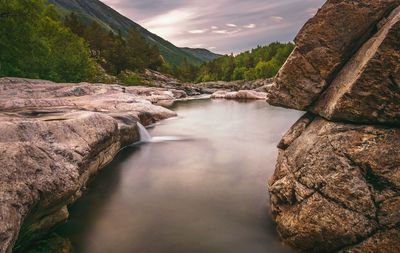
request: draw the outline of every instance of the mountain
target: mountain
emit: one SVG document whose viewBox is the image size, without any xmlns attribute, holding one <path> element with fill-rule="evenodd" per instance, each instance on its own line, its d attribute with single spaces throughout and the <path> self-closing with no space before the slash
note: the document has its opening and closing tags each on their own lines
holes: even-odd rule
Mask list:
<svg viewBox="0 0 400 253">
<path fill-rule="evenodd" d="M 130 29 L 134 28 L 151 44 L 156 45 L 159 49 L 161 54 L 168 63 L 177 66 L 186 58 L 191 63 L 195 65 L 199 65 L 207 61 L 209 53 L 197 53 L 197 48 L 195 51 L 182 49 L 178 47 L 158 36 L 150 32 L 138 24 L 126 17 L 122 15 L 110 7 L 98 0 L 49 0 L 49 3 L 53 4 L 59 7 L 64 15 L 73 12 L 82 18 L 84 22 L 88 23 L 95 21 L 102 25 L 103 27 L 116 33 L 122 33 L 122 35 L 126 35 Z"/>
<path fill-rule="evenodd" d="M 214 53 L 206 49 L 200 48 L 191 48 L 186 47 L 182 48 L 179 48 L 189 54 L 193 55 L 197 58 L 200 59 L 205 62 L 209 62 L 214 60 L 222 56 L 222 55 Z"/>
</svg>

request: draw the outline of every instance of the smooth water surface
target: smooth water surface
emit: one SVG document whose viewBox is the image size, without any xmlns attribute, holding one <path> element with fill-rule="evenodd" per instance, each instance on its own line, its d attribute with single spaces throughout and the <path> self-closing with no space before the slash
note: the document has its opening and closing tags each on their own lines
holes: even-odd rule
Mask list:
<svg viewBox="0 0 400 253">
<path fill-rule="evenodd" d="M 75 252 L 86 253 L 243 253 L 291 252 L 279 242 L 268 214 L 267 178 L 273 174 L 277 153 L 276 145 L 285 131 L 300 117 L 301 113 L 272 107 L 262 101 L 242 103 L 233 101 L 197 100 L 177 103 L 171 108 L 178 113 L 179 117 L 161 122 L 149 131 L 155 141 L 123 150 L 112 164 L 102 172 L 90 186 L 87 193 L 72 207 L 70 220 L 59 231 L 62 235 L 70 240 L 74 246 Z"/>
</svg>

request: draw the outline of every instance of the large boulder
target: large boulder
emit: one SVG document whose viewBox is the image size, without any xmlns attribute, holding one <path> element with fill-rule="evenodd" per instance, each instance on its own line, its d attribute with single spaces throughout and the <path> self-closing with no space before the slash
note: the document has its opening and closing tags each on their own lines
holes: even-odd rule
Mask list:
<svg viewBox="0 0 400 253">
<path fill-rule="evenodd" d="M 334 252 L 345 248 L 350 252 L 375 252 L 370 241 L 377 240 L 383 249 L 392 247 L 398 249 L 400 244 L 399 237 L 400 213 L 400 129 L 374 126 L 330 122 L 318 117 L 310 123 L 310 117 L 306 116 L 295 124 L 284 138 L 287 145 L 281 145 L 276 171 L 269 183 L 272 211 L 277 224 L 278 232 L 286 243 L 305 252 Z M 364 251 L 356 251 L 349 246 L 363 247 Z M 378 239 L 384 236 L 384 241 Z M 384 252 L 398 252 L 396 251 L 380 251 Z"/>
<path fill-rule="evenodd" d="M 52 227 L 68 218 L 68 205 L 79 198 L 89 179 L 110 162 L 120 149 L 140 140 L 137 122 L 146 124 L 177 115 L 170 110 L 151 104 L 163 100 L 175 100 L 174 93 L 167 90 L 143 87 L 124 87 L 116 85 L 90 84 L 58 84 L 47 81 L 10 78 L 0 78 L 0 253 L 10 253 L 16 244 L 15 250 L 22 252 L 25 245 L 42 234 L 48 232 Z"/>
<path fill-rule="evenodd" d="M 297 122 L 282 139 L 279 145 L 279 155 L 275 173 L 269 182 L 272 212 L 278 231 L 285 243 L 304 252 L 400 252 L 400 65 L 400 0 L 370 0 L 364 1 L 328 0 L 316 16 L 307 23 L 296 38 L 296 48 L 277 76 L 268 96 L 270 104 L 310 111 Z"/>
<path fill-rule="evenodd" d="M 388 18 L 378 32 L 366 43 L 362 47 L 350 60 L 337 75 L 331 84 L 310 110 L 326 118 L 333 120 L 344 120 L 356 122 L 367 123 L 395 124 L 400 125 L 400 7 L 398 7 Z"/>
<path fill-rule="evenodd" d="M 275 83 L 270 92 L 268 100 L 269 104 L 303 110 L 309 109 L 334 78 L 337 73 L 363 44 L 373 35 L 380 26 L 380 22 L 386 17 L 400 4 L 400 0 L 328 0 L 325 4 L 318 12 L 301 30 L 295 39 L 296 47 L 276 78 Z"/>
</svg>

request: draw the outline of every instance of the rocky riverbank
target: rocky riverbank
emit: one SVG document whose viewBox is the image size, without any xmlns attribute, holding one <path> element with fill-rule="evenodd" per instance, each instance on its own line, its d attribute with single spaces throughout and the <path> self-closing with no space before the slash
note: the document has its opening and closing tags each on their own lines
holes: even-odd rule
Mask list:
<svg viewBox="0 0 400 253">
<path fill-rule="evenodd" d="M 0 78 L 0 87 L 0 159 L 1 164 L 0 177 L 0 252 L 10 252 L 14 249 L 19 250 L 31 241 L 49 231 L 52 227 L 68 218 L 68 206 L 79 197 L 90 179 L 101 169 L 110 162 L 120 149 L 139 140 L 137 121 L 145 126 L 166 118 L 175 116 L 174 112 L 157 105 L 169 105 L 178 99 L 191 99 L 193 95 L 208 94 L 223 89 L 225 94 L 240 86 L 229 84 L 205 84 L 197 86 L 193 84 L 185 84 L 156 72 L 146 71 L 146 79 L 153 87 L 127 87 L 118 85 L 81 83 L 77 84 L 59 84 L 48 81 L 13 78 Z M 265 93 L 248 91 L 234 93 L 242 95 L 231 97 L 234 99 L 265 98 Z"/>
<path fill-rule="evenodd" d="M 296 48 L 277 76 L 268 96 L 268 102 L 274 105 L 310 111 L 297 122 L 283 138 L 279 146 L 279 155 L 275 173 L 269 182 L 272 212 L 279 233 L 285 243 L 304 252 L 400 252 L 400 64 L 400 0 L 341 1 L 329 0 L 302 29 L 296 38 Z"/>
<path fill-rule="evenodd" d="M 259 92 L 252 90 L 241 90 L 239 91 L 218 91 L 212 94 L 210 98 L 217 99 L 240 100 L 265 100 L 267 96 L 267 92 Z"/>
<path fill-rule="evenodd" d="M 140 140 L 137 122 L 147 125 L 159 120 L 175 116 L 174 112 L 153 104 L 162 101 L 169 101 L 187 96 L 184 92 L 159 88 L 127 87 L 116 85 L 90 84 L 58 84 L 47 81 L 6 78 L 0 78 L 0 167 L 0 252 L 12 252 L 13 248 L 21 250 L 27 243 L 45 233 L 55 225 L 68 218 L 68 205 L 80 197 L 88 181 L 101 169 L 110 162 L 121 148 Z"/>
<path fill-rule="evenodd" d="M 150 83 L 154 86 L 169 89 L 176 89 L 181 90 L 185 92 L 190 96 L 194 96 L 204 94 L 213 94 L 217 92 L 237 92 L 242 90 L 246 91 L 267 92 L 269 89 L 274 79 L 264 79 L 249 81 L 243 81 L 245 80 L 227 82 L 223 81 L 218 81 L 198 83 L 195 84 L 191 83 L 183 83 L 174 78 L 169 77 L 162 74 L 158 72 L 150 70 L 146 70 L 141 76 L 142 79 Z"/>
</svg>

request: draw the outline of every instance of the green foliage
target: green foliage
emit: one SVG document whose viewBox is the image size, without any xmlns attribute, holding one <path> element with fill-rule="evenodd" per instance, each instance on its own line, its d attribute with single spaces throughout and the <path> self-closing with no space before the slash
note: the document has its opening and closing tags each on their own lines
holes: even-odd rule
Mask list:
<svg viewBox="0 0 400 253">
<path fill-rule="evenodd" d="M 232 76 L 232 79 L 235 80 L 241 80 L 245 79 L 245 73 L 247 70 L 247 68 L 245 67 L 237 67 L 237 69 L 236 67 Z"/>
<path fill-rule="evenodd" d="M 170 64 L 166 62 L 163 62 L 161 66 L 157 69 L 162 73 L 169 74 L 169 75 L 173 75 L 173 69 L 174 69 L 173 65 Z"/>
<path fill-rule="evenodd" d="M 270 78 L 275 76 L 294 48 L 294 43 L 287 43 L 285 44 L 276 42 L 267 46 L 261 47 L 260 46 L 255 49 L 240 54 L 236 56 L 228 55 L 221 57 L 211 62 L 202 65 L 198 71 L 196 82 L 225 80 L 226 81 L 239 80 L 253 80 L 263 78 Z"/>
<path fill-rule="evenodd" d="M 90 24 L 94 21 L 100 23 L 100 24 L 104 30 L 112 29 L 114 34 L 121 34 L 125 39 L 130 29 L 134 28 L 146 39 L 148 43 L 157 47 L 166 62 L 177 67 L 183 63 L 184 58 L 187 58 L 188 62 L 194 65 L 198 66 L 207 61 L 201 53 L 201 55 L 197 52 L 183 50 L 160 37 L 151 33 L 131 20 L 123 16 L 111 8 L 110 8 L 99 1 L 87 0 L 49 0 L 49 2 L 55 4 L 66 13 L 75 12 L 85 24 Z"/>
<path fill-rule="evenodd" d="M 64 27 L 60 21 L 58 13 L 52 5 L 46 6 L 42 0 L 0 0 L 0 7 L 0 76 L 12 76 L 47 79 L 60 82 L 74 82 L 90 79 L 95 73 L 95 68 L 94 63 L 90 60 L 87 46 L 84 41 Z"/>
<path fill-rule="evenodd" d="M 244 74 L 244 79 L 247 81 L 251 80 L 255 80 L 257 77 L 257 76 L 256 72 L 254 68 L 249 68 L 251 69 L 247 69 Z"/>
<path fill-rule="evenodd" d="M 183 62 L 179 67 L 180 68 L 175 68 L 173 71 L 173 75 L 181 80 L 186 81 L 191 81 L 196 79 L 196 76 L 198 69 L 195 65 L 190 64 L 186 58 L 185 58 Z"/>
<path fill-rule="evenodd" d="M 139 75 L 133 72 L 125 71 L 127 72 L 124 72 L 119 75 L 119 79 L 121 80 L 124 85 L 129 86 L 135 86 L 144 85 L 144 83 L 142 79 L 141 79 Z"/>
<path fill-rule="evenodd" d="M 90 25 L 85 25 L 76 14 L 72 13 L 65 18 L 65 25 L 70 28 L 72 32 L 86 40 L 90 47 L 91 56 L 109 73 L 114 75 L 118 75 L 123 71 L 127 70 L 134 71 L 141 71 L 147 68 L 155 70 L 159 69 L 163 63 L 159 51 L 157 47 L 149 44 L 137 30 L 133 29 L 129 30 L 126 36 L 124 37 L 120 34 L 116 34 L 103 28 L 99 23 L 93 21 Z"/>
<path fill-rule="evenodd" d="M 275 76 L 279 70 L 281 66 L 281 64 L 274 59 L 271 60 L 267 62 L 263 61 L 258 62 L 255 68 L 255 74 L 257 78 L 269 78 Z"/>
<path fill-rule="evenodd" d="M 211 81 L 222 80 L 226 81 L 237 80 L 251 80 L 272 77 L 276 74 L 295 46 L 291 43 L 283 44 L 274 42 L 268 46 L 260 47 L 236 56 L 228 55 L 216 59 L 199 67 L 193 64 L 189 56 L 180 61 L 179 65 L 169 64 L 163 60 L 157 47 L 148 43 L 136 29 L 125 31 L 124 35 L 105 29 L 104 25 L 96 22 L 84 23 L 79 16 L 73 13 L 65 17 L 63 24 L 60 20 L 61 16 L 53 5 L 46 5 L 44 0 L 0 0 L 0 76 L 14 76 L 47 79 L 60 82 L 72 82 L 96 80 L 100 69 L 104 70 L 102 75 L 108 79 L 107 74 L 118 75 L 127 70 L 133 72 L 140 72 L 148 68 L 172 75 L 184 81 Z M 137 75 L 124 76 L 123 82 L 134 86 L 141 82 Z"/>
</svg>

